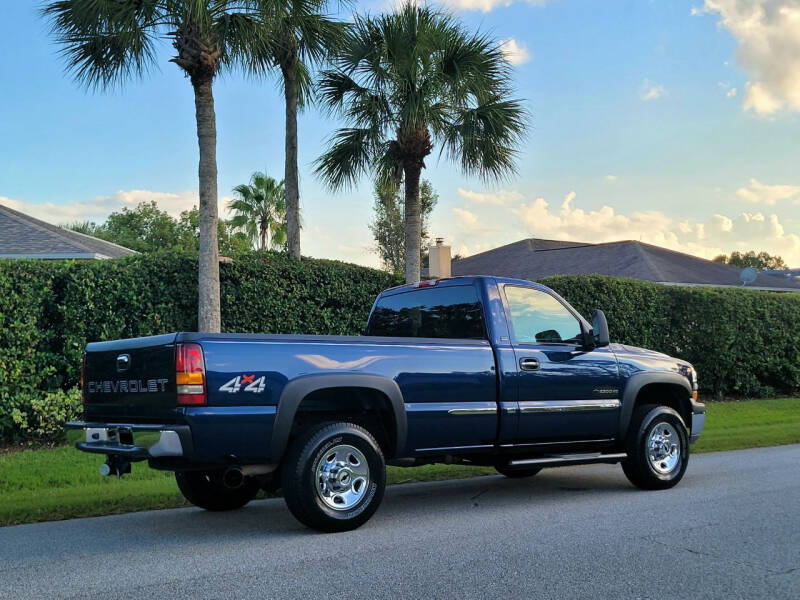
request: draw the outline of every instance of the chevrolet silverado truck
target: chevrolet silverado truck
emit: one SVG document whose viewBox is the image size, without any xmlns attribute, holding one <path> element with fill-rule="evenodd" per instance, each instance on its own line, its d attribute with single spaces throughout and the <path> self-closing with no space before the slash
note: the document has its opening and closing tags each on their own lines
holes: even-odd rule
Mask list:
<svg viewBox="0 0 800 600">
<path fill-rule="evenodd" d="M 329 532 L 354 529 L 368 520 L 380 505 L 386 484 L 386 465 L 409 466 L 437 463 L 491 466 L 508 478 L 530 477 L 546 467 L 598 463 L 620 463 L 630 483 L 647 490 L 671 488 L 681 480 L 688 465 L 690 443 L 697 439 L 704 425 L 705 406 L 697 401 L 697 374 L 689 363 L 656 352 L 610 342 L 606 317 L 598 309 L 589 323 L 552 289 L 528 281 L 491 277 L 458 277 L 401 286 L 382 292 L 373 305 L 364 336 L 334 336 L 180 333 L 87 344 L 82 371 L 84 421 L 67 424 L 78 450 L 106 456 L 100 473 L 123 476 L 135 461 L 146 461 L 151 468 L 174 472 L 180 490 L 190 503 L 213 512 L 241 508 L 261 490 L 282 490 L 288 509 L 303 525 Z"/>
</svg>

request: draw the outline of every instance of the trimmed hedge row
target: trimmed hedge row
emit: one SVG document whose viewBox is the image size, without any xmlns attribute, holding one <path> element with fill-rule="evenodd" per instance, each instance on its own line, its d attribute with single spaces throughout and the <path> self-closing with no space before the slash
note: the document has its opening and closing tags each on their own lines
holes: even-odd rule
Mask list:
<svg viewBox="0 0 800 600">
<path fill-rule="evenodd" d="M 35 400 L 43 398 L 46 391 L 71 391 L 78 382 L 82 352 L 87 341 L 133 337 L 197 329 L 197 261 L 194 257 L 171 253 L 157 253 L 110 261 L 23 261 L 0 260 L 0 440 L 7 441 L 32 436 L 32 432 L 45 430 Z M 254 253 L 220 265 L 222 325 L 224 331 L 329 334 L 361 334 L 373 300 L 381 290 L 400 283 L 394 276 L 380 271 L 334 261 L 310 259 L 295 262 L 278 253 Z"/>
<path fill-rule="evenodd" d="M 74 387 L 78 381 L 81 354 L 86 341 L 134 337 L 196 328 L 197 316 L 196 257 L 161 252 L 111 261 L 0 261 L 0 440 L 9 441 L 53 430 L 46 419 L 59 413 L 62 397 L 67 411 L 74 410 Z M 765 396 L 777 393 L 796 393 L 800 388 L 800 337 L 793 326 L 800 321 L 800 295 L 732 289 L 675 287 L 599 276 L 556 276 L 543 280 L 588 317 L 595 307 L 606 311 L 613 341 L 650 348 L 692 361 L 700 373 L 701 394 L 744 396 Z M 334 261 L 308 259 L 298 262 L 276 253 L 252 254 L 221 265 L 222 317 L 224 331 L 329 334 L 361 334 L 374 297 L 383 289 L 399 283 L 396 277 L 383 272 Z M 46 391 L 66 393 L 46 396 Z"/>
<path fill-rule="evenodd" d="M 554 276 L 540 281 L 562 295 L 582 314 L 589 317 L 595 308 L 603 309 L 608 319 L 611 340 L 647 348 L 688 360 L 698 371 L 701 394 L 759 397 L 797 393 L 800 389 L 800 332 L 795 328 L 800 321 L 800 294 L 767 292 L 732 288 L 670 286 L 633 280 L 596 276 Z"/>
</svg>

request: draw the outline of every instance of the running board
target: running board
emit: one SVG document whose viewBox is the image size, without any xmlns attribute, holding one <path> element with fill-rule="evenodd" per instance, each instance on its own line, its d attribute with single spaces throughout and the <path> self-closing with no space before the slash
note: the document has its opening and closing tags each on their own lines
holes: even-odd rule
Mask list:
<svg viewBox="0 0 800 600">
<path fill-rule="evenodd" d="M 536 458 L 513 460 L 509 461 L 508 468 L 522 468 L 534 466 L 545 467 L 604 463 L 615 464 L 627 458 L 627 453 L 616 453 L 610 454 L 593 453 L 587 454 L 551 455 Z"/>
</svg>

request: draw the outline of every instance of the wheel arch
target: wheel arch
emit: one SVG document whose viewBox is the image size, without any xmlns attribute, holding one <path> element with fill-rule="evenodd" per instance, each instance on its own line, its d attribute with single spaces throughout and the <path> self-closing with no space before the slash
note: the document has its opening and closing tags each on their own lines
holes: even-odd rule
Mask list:
<svg viewBox="0 0 800 600">
<path fill-rule="evenodd" d="M 692 416 L 691 395 L 691 385 L 686 378 L 676 373 L 658 372 L 645 372 L 636 374 L 630 377 L 624 389 L 620 417 L 620 440 L 624 439 L 627 433 L 635 406 L 642 403 L 654 403 L 671 407 L 681 416 L 687 429 L 691 427 Z"/>
<path fill-rule="evenodd" d="M 378 394 L 385 399 L 390 408 L 390 413 L 393 419 L 393 451 L 395 456 L 399 456 L 405 447 L 407 434 L 407 420 L 402 392 L 394 380 L 376 375 L 344 373 L 308 375 L 289 381 L 282 391 L 277 408 L 270 447 L 270 459 L 274 462 L 278 462 L 282 459 L 287 447 L 297 414 L 304 400 L 317 394 L 341 389 L 360 390 L 370 394 Z"/>
</svg>

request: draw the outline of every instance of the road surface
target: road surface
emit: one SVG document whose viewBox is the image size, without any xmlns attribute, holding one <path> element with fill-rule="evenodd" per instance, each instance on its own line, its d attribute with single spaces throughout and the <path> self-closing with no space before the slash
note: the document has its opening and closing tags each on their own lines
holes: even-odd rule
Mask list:
<svg viewBox="0 0 800 600">
<path fill-rule="evenodd" d="M 497 476 L 445 482 L 400 485 L 389 488 L 382 507 L 370 522 L 356 532 L 328 535 L 311 532 L 294 521 L 280 499 L 258 501 L 239 511 L 217 514 L 191 508 L 0 528 L 0 598 L 371 598 L 660 598 L 800 598 L 800 445 L 693 456 L 683 483 L 669 491 L 643 492 L 630 487 L 618 466 L 600 465 L 546 470 L 530 480 L 510 480 Z"/>
</svg>

